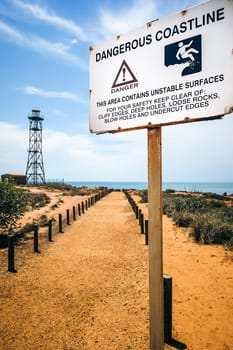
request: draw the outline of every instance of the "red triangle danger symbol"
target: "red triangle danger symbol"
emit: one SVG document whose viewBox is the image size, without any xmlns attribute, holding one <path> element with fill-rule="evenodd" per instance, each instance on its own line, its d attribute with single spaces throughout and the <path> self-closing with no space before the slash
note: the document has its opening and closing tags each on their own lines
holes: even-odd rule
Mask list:
<svg viewBox="0 0 233 350">
<path fill-rule="evenodd" d="M 113 83 L 112 88 L 114 88 L 131 83 L 136 82 L 137 82 L 137 80 L 133 73 L 128 65 L 124 59 L 123 61 L 115 79 Z"/>
</svg>

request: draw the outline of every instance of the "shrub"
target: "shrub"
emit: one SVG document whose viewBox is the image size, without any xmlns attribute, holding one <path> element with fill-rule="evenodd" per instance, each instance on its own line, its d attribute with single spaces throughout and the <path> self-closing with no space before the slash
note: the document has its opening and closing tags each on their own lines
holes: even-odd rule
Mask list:
<svg viewBox="0 0 233 350">
<path fill-rule="evenodd" d="M 228 248 L 228 249 L 233 251 L 233 237 L 231 237 L 231 239 L 227 242 L 226 243 L 226 248 Z"/>
<path fill-rule="evenodd" d="M 148 190 L 146 189 L 143 190 L 138 192 L 138 195 L 142 196 L 141 197 L 141 202 L 143 203 L 147 203 L 148 201 Z"/>
<path fill-rule="evenodd" d="M 192 224 L 194 219 L 194 215 L 193 214 L 188 212 L 189 211 L 181 211 L 183 212 L 178 212 L 174 214 L 174 220 L 176 224 L 177 225 L 181 227 L 188 227 Z"/>
<path fill-rule="evenodd" d="M 224 244 L 231 240 L 233 236 L 233 225 L 229 223 L 224 223 L 219 220 L 215 217 L 210 215 L 202 215 L 204 216 L 199 215 L 193 223 L 191 233 L 195 240 L 195 241 L 206 244 Z"/>
<path fill-rule="evenodd" d="M 0 232 L 0 249 L 6 248 L 8 245 L 8 236 L 5 234 L 1 234 Z"/>
<path fill-rule="evenodd" d="M 166 189 L 165 192 L 170 193 L 175 193 L 175 190 L 173 189 Z"/>
<path fill-rule="evenodd" d="M 16 188 L 14 184 L 10 182 L 6 183 L 7 182 L 0 182 L 0 227 L 4 229 L 9 229 L 15 227 L 17 221 L 26 209 L 27 202 L 25 192 L 21 190 Z"/>
<path fill-rule="evenodd" d="M 207 244 L 211 243 L 212 239 L 211 238 L 212 235 L 211 232 L 213 228 L 213 223 L 210 222 L 208 216 L 202 215 L 204 216 L 198 215 L 192 225 L 191 236 L 193 236 L 196 242 Z"/>
<path fill-rule="evenodd" d="M 50 203 L 50 199 L 46 194 L 42 193 L 34 193 L 28 192 L 27 195 L 27 205 L 31 206 L 33 209 L 37 209 L 42 207 Z"/>
<path fill-rule="evenodd" d="M 44 214 L 40 216 L 39 221 L 39 226 L 43 227 L 48 226 L 48 219 L 46 215 Z"/>
<path fill-rule="evenodd" d="M 219 195 L 210 193 L 204 194 L 200 197 L 198 197 L 191 195 L 177 194 L 169 190 L 163 192 L 163 213 L 172 218 L 178 226 L 187 227 L 191 227 L 191 234 L 197 242 L 205 244 L 223 244 L 229 249 L 233 249 L 233 201 L 227 200 L 227 206 L 226 203 L 226 197 Z M 142 200 L 147 200 L 147 190 L 141 192 Z"/>
</svg>

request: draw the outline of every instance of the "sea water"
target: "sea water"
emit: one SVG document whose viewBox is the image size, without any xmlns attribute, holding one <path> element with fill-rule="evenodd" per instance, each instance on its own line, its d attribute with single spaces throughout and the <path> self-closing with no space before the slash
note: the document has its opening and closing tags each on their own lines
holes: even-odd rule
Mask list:
<svg viewBox="0 0 233 350">
<path fill-rule="evenodd" d="M 164 182 L 162 186 L 162 190 L 170 189 L 178 191 L 197 192 L 210 192 L 220 194 L 227 193 L 228 195 L 233 193 L 233 182 Z M 133 189 L 140 190 L 147 189 L 148 185 L 147 182 L 110 182 L 106 181 L 98 182 L 87 182 L 65 181 L 65 183 L 70 185 L 79 187 L 86 186 L 91 188 L 96 187 L 107 187 L 113 189 Z"/>
</svg>

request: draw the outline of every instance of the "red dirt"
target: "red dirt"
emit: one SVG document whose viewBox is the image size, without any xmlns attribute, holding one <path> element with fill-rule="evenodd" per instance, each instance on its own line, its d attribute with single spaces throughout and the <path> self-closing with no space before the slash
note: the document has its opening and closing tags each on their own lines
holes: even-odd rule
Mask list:
<svg viewBox="0 0 233 350">
<path fill-rule="evenodd" d="M 145 244 L 145 238 L 140 233 L 139 226 L 124 194 L 120 192 L 113 192 L 98 202 L 69 226 L 66 226 L 64 234 L 55 234 L 53 243 L 44 243 L 40 246 L 41 254 L 35 254 L 28 250 L 31 240 L 16 249 L 16 274 L 7 272 L 6 251 L 0 251 L 0 292 L 1 296 L 0 307 L 1 312 L 0 327 L 1 335 L 0 350 L 116 350 L 149 350 L 148 279 L 148 248 Z M 202 246 L 195 243 L 189 238 L 187 229 L 176 228 L 171 219 L 164 216 L 164 273 L 173 276 L 173 338 L 185 344 L 189 350 L 229 350 L 233 348 L 232 322 L 233 299 L 232 254 L 217 246 Z M 79 202 L 80 198 L 64 197 L 63 209 L 70 208 L 75 199 Z M 147 210 L 145 205 L 140 204 L 145 214 Z M 165 349 L 175 349 L 166 344 Z"/>
</svg>

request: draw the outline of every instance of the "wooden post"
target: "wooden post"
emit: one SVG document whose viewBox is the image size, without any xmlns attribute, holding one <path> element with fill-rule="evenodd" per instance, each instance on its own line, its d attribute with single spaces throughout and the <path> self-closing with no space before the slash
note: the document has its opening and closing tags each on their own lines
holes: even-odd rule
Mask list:
<svg viewBox="0 0 233 350">
<path fill-rule="evenodd" d="M 140 216 L 140 220 L 141 234 L 144 234 L 145 231 L 144 226 L 144 214 L 141 212 Z"/>
<path fill-rule="evenodd" d="M 75 222 L 76 218 L 76 213 L 75 206 L 73 206 L 73 219 Z"/>
<path fill-rule="evenodd" d="M 13 273 L 16 272 L 14 265 L 14 248 L 15 236 L 13 235 L 9 235 L 8 238 L 8 271 Z"/>
<path fill-rule="evenodd" d="M 136 219 L 138 219 L 139 215 L 139 209 L 137 205 L 136 204 L 135 211 Z"/>
<path fill-rule="evenodd" d="M 78 205 L 78 215 L 81 216 L 81 206 L 79 202 Z"/>
<path fill-rule="evenodd" d="M 145 244 L 148 245 L 148 220 L 145 220 Z"/>
<path fill-rule="evenodd" d="M 70 216 L 69 209 L 67 209 L 66 212 L 66 221 L 67 225 L 70 225 Z"/>
<path fill-rule="evenodd" d="M 164 309 L 163 274 L 162 236 L 162 163 L 161 159 L 162 155 L 161 148 L 161 127 L 157 127 L 152 129 L 148 129 L 148 180 L 149 210 L 149 300 L 150 322 L 150 350 L 162 350 L 164 347 Z"/>
<path fill-rule="evenodd" d="M 58 215 L 59 219 L 59 233 L 63 233 L 62 228 L 62 214 L 60 214 Z"/>
<path fill-rule="evenodd" d="M 164 275 L 164 341 L 167 343 L 171 342 L 172 338 L 172 277 L 168 275 Z"/>
<path fill-rule="evenodd" d="M 36 224 L 34 227 L 34 251 L 35 253 L 39 253 L 38 244 L 38 227 Z"/>
<path fill-rule="evenodd" d="M 52 242 L 52 220 L 50 219 L 48 223 L 48 241 L 51 242 Z"/>
</svg>

